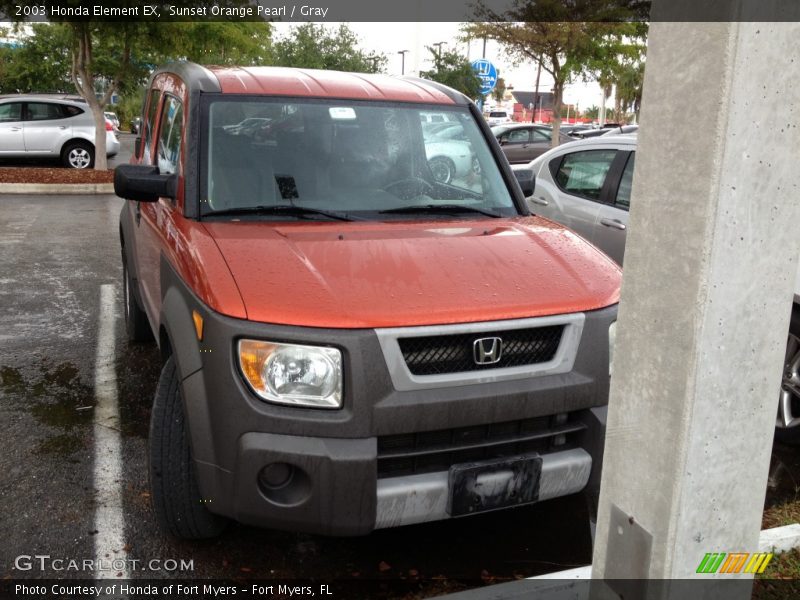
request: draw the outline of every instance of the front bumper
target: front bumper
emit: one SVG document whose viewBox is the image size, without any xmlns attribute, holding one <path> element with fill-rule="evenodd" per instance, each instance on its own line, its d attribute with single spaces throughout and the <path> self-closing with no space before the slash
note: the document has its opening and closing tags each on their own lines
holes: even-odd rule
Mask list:
<svg viewBox="0 0 800 600">
<path fill-rule="evenodd" d="M 361 535 L 377 529 L 447 518 L 450 493 L 448 474 L 452 466 L 519 455 L 541 457 L 541 473 L 531 501 L 540 501 L 583 491 L 595 496 L 599 486 L 608 388 L 608 327 L 616 318 L 616 306 L 585 313 L 576 354 L 568 372 L 560 366 L 522 379 L 511 369 L 505 378 L 488 377 L 442 386 L 397 385 L 396 375 L 387 365 L 379 336 L 374 330 L 335 330 L 271 325 L 229 318 L 210 311 L 179 281 L 161 280 L 166 293 L 161 313 L 182 379 L 181 387 L 199 486 L 210 510 L 241 522 L 265 527 L 331 535 Z M 334 346 L 342 350 L 345 382 L 343 407 L 339 410 L 319 410 L 269 404 L 251 393 L 239 372 L 235 347 L 242 337 L 302 344 Z M 292 466 L 293 476 L 274 490 L 259 484 L 259 472 L 275 463 Z M 197 342 L 191 312 L 197 309 L 205 321 L 203 342 Z"/>
<path fill-rule="evenodd" d="M 195 465 L 211 510 L 245 523 L 264 527 L 330 535 L 361 535 L 374 530 L 451 518 L 449 472 L 445 471 L 384 478 L 376 478 L 376 439 L 372 438 L 354 440 L 289 436 L 250 432 L 240 438 L 235 470 L 229 473 L 202 462 Z M 541 454 L 541 473 L 533 493 L 533 502 L 548 500 L 592 489 L 589 485 L 596 465 L 586 446 Z M 295 470 L 288 483 L 273 490 L 258 484 L 260 470 L 271 464 L 290 464 Z M 585 434 L 590 440 L 602 440 L 605 424 L 593 418 L 596 426 Z"/>
</svg>

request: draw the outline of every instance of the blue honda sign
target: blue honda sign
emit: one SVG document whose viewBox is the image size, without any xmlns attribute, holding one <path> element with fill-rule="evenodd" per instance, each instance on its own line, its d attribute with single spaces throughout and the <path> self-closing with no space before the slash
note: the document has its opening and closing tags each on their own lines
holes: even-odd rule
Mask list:
<svg viewBox="0 0 800 600">
<path fill-rule="evenodd" d="M 478 59 L 470 63 L 477 76 L 481 79 L 482 85 L 480 92 L 484 96 L 490 93 L 495 88 L 497 80 L 497 71 L 494 65 L 486 59 Z"/>
</svg>

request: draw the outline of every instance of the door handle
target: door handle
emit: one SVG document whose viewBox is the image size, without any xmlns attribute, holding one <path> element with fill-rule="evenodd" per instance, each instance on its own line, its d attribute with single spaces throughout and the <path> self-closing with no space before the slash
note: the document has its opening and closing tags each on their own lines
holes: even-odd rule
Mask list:
<svg viewBox="0 0 800 600">
<path fill-rule="evenodd" d="M 10 131 L 14 132 L 22 130 L 21 129 L 21 127 L 12 127 L 11 126 Z"/>
<path fill-rule="evenodd" d="M 59 125 L 59 129 L 63 130 L 66 129 L 66 126 L 62 126 L 64 125 L 60 126 Z"/>
<path fill-rule="evenodd" d="M 626 225 L 620 221 L 615 219 L 609 219 L 605 218 L 601 219 L 600 223 L 605 226 L 624 231 L 626 229 Z"/>
<path fill-rule="evenodd" d="M 543 206 L 547 206 L 550 204 L 549 203 L 546 199 L 542 198 L 530 197 L 530 201 L 536 204 Z"/>
</svg>

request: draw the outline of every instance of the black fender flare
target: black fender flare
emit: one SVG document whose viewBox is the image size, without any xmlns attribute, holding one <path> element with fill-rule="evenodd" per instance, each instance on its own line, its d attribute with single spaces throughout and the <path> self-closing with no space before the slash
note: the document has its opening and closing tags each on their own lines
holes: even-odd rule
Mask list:
<svg viewBox="0 0 800 600">
<path fill-rule="evenodd" d="M 216 464 L 216 455 L 213 444 L 212 429 L 203 371 L 202 342 L 198 339 L 191 311 L 196 310 L 202 315 L 206 309 L 182 281 L 162 253 L 161 260 L 161 278 L 162 300 L 160 318 L 160 343 L 163 352 L 166 342 L 175 361 L 182 392 L 184 411 L 189 427 L 190 441 L 194 461 Z M 207 489 L 200 480 L 201 489 Z"/>
</svg>

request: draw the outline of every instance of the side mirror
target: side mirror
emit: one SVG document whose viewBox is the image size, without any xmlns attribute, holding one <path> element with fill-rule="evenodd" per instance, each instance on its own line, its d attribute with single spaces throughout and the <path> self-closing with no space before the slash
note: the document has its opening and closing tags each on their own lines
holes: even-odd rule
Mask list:
<svg viewBox="0 0 800 600">
<path fill-rule="evenodd" d="M 136 136 L 134 144 L 134 154 L 135 158 L 140 159 L 142 152 L 142 146 L 143 138 L 140 136 Z"/>
<path fill-rule="evenodd" d="M 513 171 L 516 178 L 525 197 L 529 197 L 534 193 L 535 187 L 535 175 L 534 171 L 526 167 L 520 168 L 513 168 Z"/>
<path fill-rule="evenodd" d="M 114 191 L 121 198 L 143 202 L 156 202 L 161 197 L 175 198 L 177 190 L 178 175 L 161 175 L 157 166 L 145 165 L 134 165 L 126 164 L 115 167 L 114 182 Z"/>
</svg>

